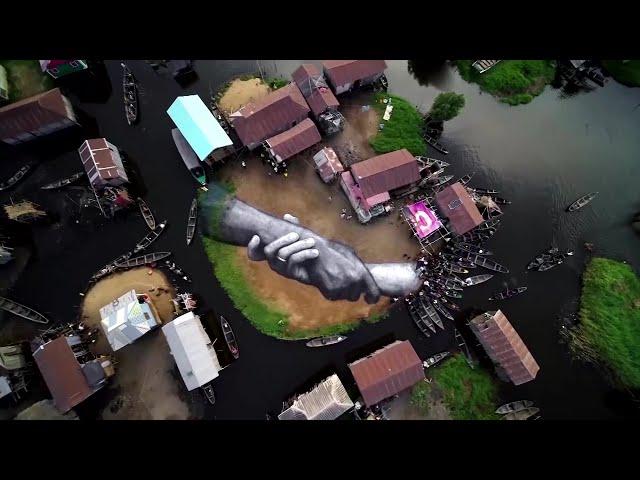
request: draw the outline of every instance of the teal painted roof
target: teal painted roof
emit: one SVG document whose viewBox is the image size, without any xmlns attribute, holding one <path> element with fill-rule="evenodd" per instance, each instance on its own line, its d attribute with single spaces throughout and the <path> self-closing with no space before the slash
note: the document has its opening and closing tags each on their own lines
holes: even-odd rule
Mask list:
<svg viewBox="0 0 640 480">
<path fill-rule="evenodd" d="M 232 145 L 232 141 L 198 95 L 192 95 L 178 97 L 169 108 L 167 112 L 177 127 L 198 156 L 200 160 L 204 160 L 210 153 L 219 148 Z"/>
</svg>

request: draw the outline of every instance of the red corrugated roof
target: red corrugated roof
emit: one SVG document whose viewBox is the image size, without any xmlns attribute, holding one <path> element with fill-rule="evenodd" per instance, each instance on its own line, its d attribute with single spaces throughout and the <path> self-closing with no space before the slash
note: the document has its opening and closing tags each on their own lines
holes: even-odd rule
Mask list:
<svg viewBox="0 0 640 480">
<path fill-rule="evenodd" d="M 360 187 L 364 196 L 368 198 L 378 194 L 405 186 L 420 180 L 420 175 L 417 161 L 413 155 L 406 149 L 402 149 L 396 151 L 377 156 L 361 162 L 352 165 L 351 169 L 354 178 Z"/>
<path fill-rule="evenodd" d="M 246 105 L 230 116 L 232 124 L 243 144 L 247 145 L 260 142 L 291 127 L 293 123 L 298 123 L 308 116 L 309 108 L 302 94 L 296 85 L 292 83 L 271 93 L 259 101 L 250 103 Z"/>
<path fill-rule="evenodd" d="M 66 337 L 62 336 L 33 351 L 33 356 L 48 387 L 55 405 L 63 414 L 89 397 L 94 392 L 89 386 L 80 366 L 67 342 Z"/>
<path fill-rule="evenodd" d="M 290 129 L 266 140 L 266 142 L 273 151 L 275 155 L 278 155 L 280 161 L 285 160 L 295 155 L 321 141 L 321 136 L 312 120 L 308 118 L 297 125 Z"/>
<path fill-rule="evenodd" d="M 409 341 L 404 340 L 392 343 L 364 358 L 349 364 L 350 369 L 367 406 L 371 406 L 412 386 L 425 378 L 422 362 Z"/>
<path fill-rule="evenodd" d="M 6 106 L 0 109 L 0 140 L 13 138 L 22 133 L 36 131 L 45 126 L 59 122 L 64 119 L 69 119 L 63 97 L 59 88 L 55 89 L 24 99 Z"/>
<path fill-rule="evenodd" d="M 489 316 L 483 314 L 476 317 L 470 323 L 471 329 L 481 342 L 490 357 L 506 374 L 513 383 L 517 385 L 533 380 L 536 376 L 540 368 L 519 335 L 502 312 L 499 310 L 495 312 L 488 312 Z"/>
<path fill-rule="evenodd" d="M 292 78 L 300 88 L 301 83 L 312 77 L 318 77 L 321 75 L 319 69 L 313 64 L 306 63 L 301 65 L 292 73 Z"/>
<path fill-rule="evenodd" d="M 461 235 L 469 231 L 485 221 L 474 202 L 462 184 L 457 181 L 436 194 L 435 200 L 441 211 L 451 222 L 451 228 L 456 235 Z"/>
<path fill-rule="evenodd" d="M 325 84 L 324 80 L 316 66 L 312 64 L 303 64 L 293 72 L 292 77 L 301 91 L 312 111 L 317 116 L 321 114 L 330 108 L 338 108 L 339 102 L 331 90 Z M 320 86 L 317 85 L 319 79 Z"/>
<path fill-rule="evenodd" d="M 387 67 L 385 60 L 328 60 L 323 62 L 324 70 L 328 78 L 335 87 L 344 85 L 355 82 L 357 80 L 361 80 L 383 72 Z"/>
</svg>

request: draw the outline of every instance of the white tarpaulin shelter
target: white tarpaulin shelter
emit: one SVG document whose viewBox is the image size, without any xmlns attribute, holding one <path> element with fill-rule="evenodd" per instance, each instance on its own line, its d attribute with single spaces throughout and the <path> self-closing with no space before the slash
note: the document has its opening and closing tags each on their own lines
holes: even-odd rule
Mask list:
<svg viewBox="0 0 640 480">
<path fill-rule="evenodd" d="M 211 153 L 215 150 L 224 147 L 231 146 L 233 143 L 229 137 L 213 115 L 198 95 L 192 95 L 178 97 L 169 108 L 167 112 L 184 137 L 202 161 Z"/>
<path fill-rule="evenodd" d="M 354 406 L 338 376 L 333 374 L 308 392 L 298 396 L 278 417 L 281 420 L 334 420 Z"/>
<path fill-rule="evenodd" d="M 108 305 L 104 306 L 100 309 L 100 314 L 102 319 L 101 325 L 112 349 L 115 351 L 133 342 L 154 328 L 160 323 L 155 317 L 149 305 L 145 302 L 140 303 L 135 290 L 131 290 Z"/>
<path fill-rule="evenodd" d="M 179 317 L 162 327 L 163 332 L 169 345 L 172 354 L 187 388 L 189 391 L 205 385 L 218 376 L 221 369 L 215 350 L 209 337 L 203 327 L 199 317 L 190 312 Z"/>
</svg>

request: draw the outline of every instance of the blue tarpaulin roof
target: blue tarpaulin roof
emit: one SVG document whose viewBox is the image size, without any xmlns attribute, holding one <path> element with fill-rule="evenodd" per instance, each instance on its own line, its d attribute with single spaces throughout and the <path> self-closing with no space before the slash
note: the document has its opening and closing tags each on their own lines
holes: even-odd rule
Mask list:
<svg viewBox="0 0 640 480">
<path fill-rule="evenodd" d="M 167 112 L 175 124 L 201 160 L 203 160 L 213 151 L 219 148 L 232 145 L 232 141 L 198 95 L 191 95 L 178 97 L 169 108 Z"/>
</svg>

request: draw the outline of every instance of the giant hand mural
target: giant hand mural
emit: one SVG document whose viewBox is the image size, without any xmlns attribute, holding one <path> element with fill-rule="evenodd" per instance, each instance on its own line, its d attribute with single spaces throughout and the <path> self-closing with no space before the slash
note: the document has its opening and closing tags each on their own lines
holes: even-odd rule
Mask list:
<svg viewBox="0 0 640 480">
<path fill-rule="evenodd" d="M 203 233 L 219 241 L 239 246 L 246 246 L 249 259 L 256 261 L 266 261 L 274 272 L 305 284 L 315 286 L 328 300 L 344 300 L 357 301 L 363 296 L 368 303 L 376 303 L 381 295 L 394 297 L 403 296 L 419 289 L 421 282 L 414 262 L 369 264 L 362 261 L 351 247 L 324 237 L 301 225 L 296 217 L 287 214 L 281 219 L 255 208 L 236 198 L 221 186 L 210 183 L 209 191 L 201 201 Z"/>
</svg>

